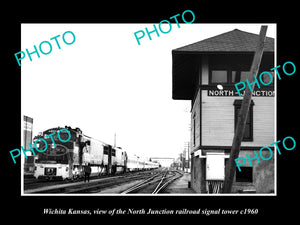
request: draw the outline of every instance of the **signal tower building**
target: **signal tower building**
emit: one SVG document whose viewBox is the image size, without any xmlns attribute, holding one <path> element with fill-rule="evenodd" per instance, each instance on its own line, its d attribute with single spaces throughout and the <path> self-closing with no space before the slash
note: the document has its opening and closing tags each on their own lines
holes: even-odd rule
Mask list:
<svg viewBox="0 0 300 225">
<path fill-rule="evenodd" d="M 220 192 L 224 181 L 226 164 L 228 160 L 237 121 L 237 116 L 243 99 L 238 94 L 234 84 L 245 80 L 247 73 L 249 73 L 259 36 L 255 34 L 235 29 L 234 30 L 172 50 L 172 99 L 177 100 L 191 100 L 191 186 L 197 193 L 215 193 Z M 270 85 L 259 88 L 255 87 L 250 108 L 247 119 L 245 132 L 242 142 L 239 157 L 255 157 L 254 152 L 265 146 L 270 146 L 274 151 L 274 147 L 269 145 L 274 142 L 274 128 L 275 118 L 274 113 L 275 101 L 274 82 L 275 78 L 273 73 L 273 81 Z M 247 162 L 241 166 L 241 173 L 237 168 L 232 190 L 233 193 L 274 193 L 275 187 L 274 181 L 275 179 L 274 156 L 271 160 L 263 161 L 252 160 L 253 167 Z M 274 38 L 266 37 L 265 45 L 259 73 L 267 71 L 274 67 Z M 266 84 L 272 78 L 267 75 L 262 77 Z M 267 159 L 270 153 L 262 150 L 262 155 Z"/>
</svg>

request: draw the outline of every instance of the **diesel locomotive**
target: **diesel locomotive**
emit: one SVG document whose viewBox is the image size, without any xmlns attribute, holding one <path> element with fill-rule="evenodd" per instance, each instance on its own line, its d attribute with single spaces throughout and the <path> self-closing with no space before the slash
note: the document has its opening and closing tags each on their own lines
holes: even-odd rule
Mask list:
<svg viewBox="0 0 300 225">
<path fill-rule="evenodd" d="M 44 149 L 47 141 L 47 150 L 42 152 L 36 150 L 34 177 L 38 178 L 55 179 L 59 178 L 64 179 L 76 179 L 83 176 L 84 167 L 88 165 L 91 167 L 91 176 L 100 176 L 104 174 L 111 174 L 124 173 L 129 171 L 153 169 L 159 167 L 158 163 L 143 159 L 135 155 L 133 156 L 128 156 L 126 152 L 119 147 L 115 147 L 83 134 L 80 128 L 73 129 L 67 126 L 62 130 L 61 127 L 53 128 L 46 130 L 34 138 L 32 142 L 37 141 L 38 149 Z M 60 138 L 51 134 L 60 131 Z M 46 141 L 38 141 L 37 140 L 42 138 Z M 67 143 L 60 140 L 69 140 Z"/>
</svg>

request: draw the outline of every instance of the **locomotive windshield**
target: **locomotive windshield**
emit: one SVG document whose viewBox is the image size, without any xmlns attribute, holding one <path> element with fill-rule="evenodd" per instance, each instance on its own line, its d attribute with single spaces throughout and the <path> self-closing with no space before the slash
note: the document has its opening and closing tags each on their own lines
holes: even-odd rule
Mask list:
<svg viewBox="0 0 300 225">
<path fill-rule="evenodd" d="M 71 132 L 71 137 L 69 141 L 67 142 L 60 141 L 63 140 L 67 140 L 69 137 L 67 132 L 60 132 L 59 136 L 59 138 L 57 134 L 52 136 L 51 138 L 45 136 L 52 134 L 50 133 L 58 133 L 59 128 L 53 128 L 43 132 L 43 136 L 42 136 L 47 143 L 46 147 L 44 141 L 38 141 L 37 146 L 37 148 L 41 150 L 46 149 L 44 152 L 35 151 L 37 156 L 36 159 L 36 163 L 61 164 L 67 164 L 69 163 L 69 159 L 72 159 L 73 153 L 73 148 L 74 142 L 76 139 L 76 133 L 74 133 L 71 129 L 70 134 Z M 56 144 L 53 144 L 53 140 L 54 142 Z"/>
<path fill-rule="evenodd" d="M 53 163 L 68 164 L 68 156 L 69 152 L 67 148 L 65 146 L 61 145 L 56 145 L 56 147 L 53 147 L 51 144 L 45 152 L 38 152 L 38 156 L 36 162 L 37 163 L 48 163 L 52 164 Z"/>
</svg>

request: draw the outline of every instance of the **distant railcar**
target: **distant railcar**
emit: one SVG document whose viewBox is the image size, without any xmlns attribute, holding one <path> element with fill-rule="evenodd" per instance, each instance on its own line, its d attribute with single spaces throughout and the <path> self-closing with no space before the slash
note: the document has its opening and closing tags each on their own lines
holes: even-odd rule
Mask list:
<svg viewBox="0 0 300 225">
<path fill-rule="evenodd" d="M 154 169 L 159 167 L 159 164 L 155 162 L 150 161 L 146 159 L 143 159 L 138 156 L 134 155 L 128 155 L 127 164 L 127 171 L 134 171 L 147 170 Z"/>
</svg>

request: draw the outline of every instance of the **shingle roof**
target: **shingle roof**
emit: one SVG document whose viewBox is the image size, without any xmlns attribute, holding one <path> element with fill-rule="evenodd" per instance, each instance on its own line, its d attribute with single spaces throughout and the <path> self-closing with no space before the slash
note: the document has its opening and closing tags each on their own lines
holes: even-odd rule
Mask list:
<svg viewBox="0 0 300 225">
<path fill-rule="evenodd" d="M 195 52 L 199 53 L 204 52 L 202 53 L 209 52 L 255 52 L 258 41 L 259 35 L 243 31 L 236 29 L 225 33 L 191 44 L 178 48 L 173 50 L 173 52 Z M 274 52 L 274 39 L 266 36 L 264 48 L 264 52 Z"/>
</svg>

